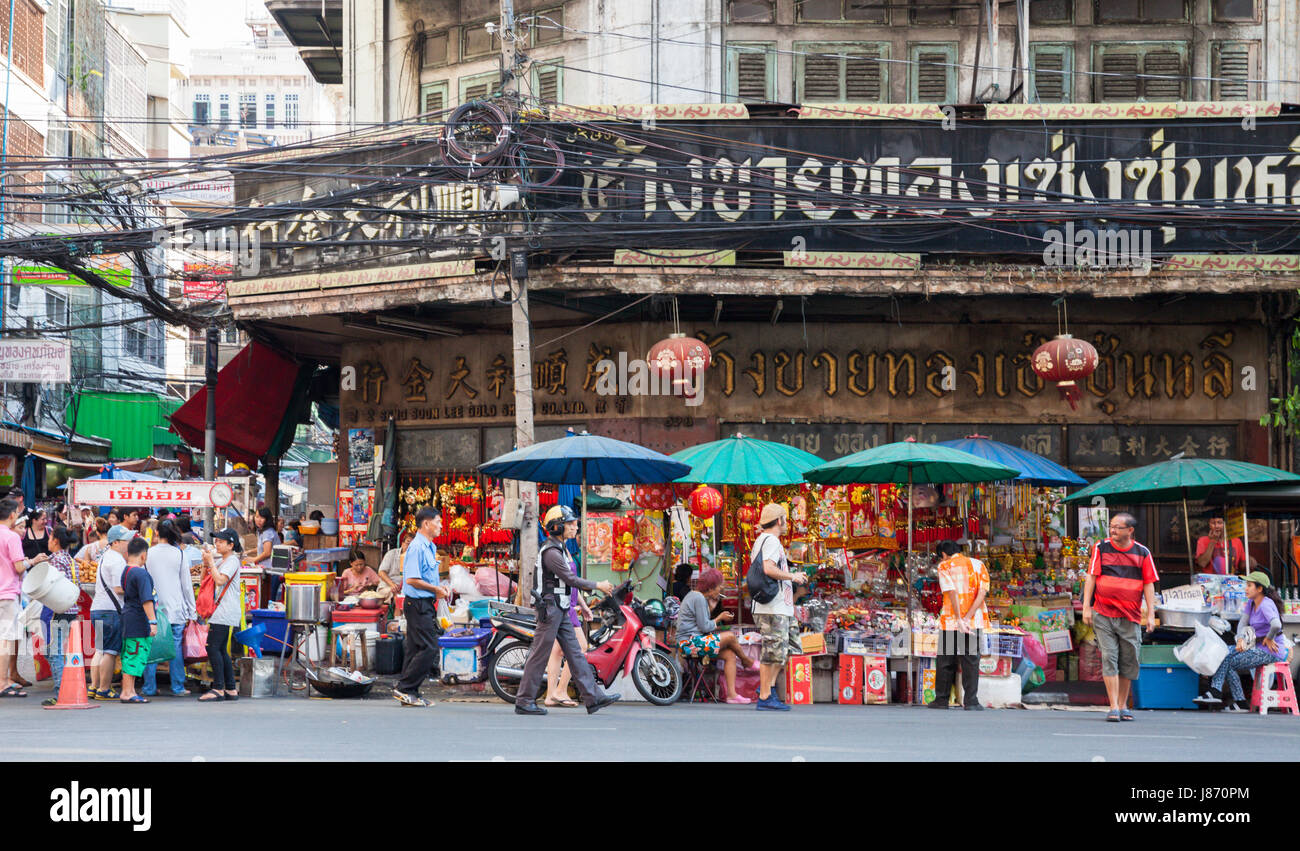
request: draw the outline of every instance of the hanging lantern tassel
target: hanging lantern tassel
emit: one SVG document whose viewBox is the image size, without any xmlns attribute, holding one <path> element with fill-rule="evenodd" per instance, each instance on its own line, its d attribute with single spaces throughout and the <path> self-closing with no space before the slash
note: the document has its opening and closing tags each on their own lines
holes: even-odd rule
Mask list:
<svg viewBox="0 0 1300 851">
<path fill-rule="evenodd" d="M 1056 382 L 1061 398 L 1069 402 L 1072 410 L 1077 409 L 1077 402 L 1083 397 L 1078 382 L 1093 374 L 1098 364 L 1098 353 L 1091 344 L 1067 334 L 1061 334 L 1037 348 L 1031 358 L 1031 364 L 1035 373 L 1043 380 Z"/>
</svg>

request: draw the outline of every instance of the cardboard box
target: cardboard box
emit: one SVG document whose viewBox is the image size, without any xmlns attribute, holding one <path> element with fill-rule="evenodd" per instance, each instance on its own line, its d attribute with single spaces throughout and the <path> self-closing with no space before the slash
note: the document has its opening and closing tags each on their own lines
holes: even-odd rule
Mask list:
<svg viewBox="0 0 1300 851">
<path fill-rule="evenodd" d="M 864 704 L 888 704 L 890 700 L 890 679 L 888 669 L 888 658 L 879 656 L 872 656 L 864 658 L 864 666 L 862 695 Z"/>
<path fill-rule="evenodd" d="M 821 654 L 826 652 L 826 645 L 824 633 L 802 633 L 800 636 L 801 647 L 804 654 L 812 655 Z"/>
<path fill-rule="evenodd" d="M 801 654 L 789 656 L 786 668 L 786 676 L 787 702 L 791 705 L 811 705 L 813 701 L 813 669 L 810 656 Z"/>
<path fill-rule="evenodd" d="M 992 656 L 982 656 L 980 660 L 979 669 L 981 677 L 990 676 L 1001 677 L 1009 675 L 1012 669 L 1010 657 Z"/>
<path fill-rule="evenodd" d="M 841 654 L 839 658 L 838 677 L 838 688 L 836 694 L 836 702 L 842 704 L 862 704 L 864 700 L 863 686 L 865 671 L 865 656 L 853 654 Z"/>
</svg>

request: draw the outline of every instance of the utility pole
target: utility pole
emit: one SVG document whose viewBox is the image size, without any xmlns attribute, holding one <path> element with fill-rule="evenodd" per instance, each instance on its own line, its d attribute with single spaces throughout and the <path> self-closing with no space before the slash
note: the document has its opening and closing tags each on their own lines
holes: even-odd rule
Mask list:
<svg viewBox="0 0 1300 851">
<path fill-rule="evenodd" d="M 503 258 L 510 266 L 515 415 L 515 446 L 520 449 L 534 444 L 531 335 L 528 316 L 527 277 L 527 253 L 524 249 L 510 247 L 508 236 L 506 242 L 509 249 Z M 523 516 L 519 532 L 520 603 L 529 606 L 535 581 L 535 568 L 539 545 L 537 535 L 537 490 L 535 482 L 520 482 L 519 493 Z M 511 121 L 516 121 L 519 109 L 518 84 L 515 74 L 518 58 L 514 36 L 515 24 L 513 0 L 500 0 L 501 89 Z M 511 224 L 507 232 L 518 237 L 519 226 Z"/>
<path fill-rule="evenodd" d="M 211 322 L 206 331 L 205 372 L 206 400 L 205 435 L 204 444 L 204 480 L 209 481 L 214 480 L 216 455 L 216 409 L 215 396 L 217 387 L 218 365 L 218 329 L 215 322 Z M 209 542 L 214 531 L 214 517 L 212 507 L 203 508 L 203 520 L 205 533 Z"/>
<path fill-rule="evenodd" d="M 1018 54 L 1016 62 L 1019 67 L 1019 72 L 1021 89 L 1019 103 L 1033 103 L 1038 101 L 1031 91 L 1029 52 L 1029 0 L 1016 0 L 1018 43 Z"/>
</svg>

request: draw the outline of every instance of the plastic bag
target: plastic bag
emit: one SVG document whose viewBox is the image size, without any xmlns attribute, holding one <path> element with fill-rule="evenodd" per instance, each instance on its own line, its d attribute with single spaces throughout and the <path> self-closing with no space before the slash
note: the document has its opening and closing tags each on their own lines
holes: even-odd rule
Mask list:
<svg viewBox="0 0 1300 851">
<path fill-rule="evenodd" d="M 206 661 L 208 657 L 206 645 L 209 631 L 209 627 L 205 624 L 200 624 L 196 621 L 191 621 L 186 624 L 183 632 L 182 645 L 182 655 L 185 663 Z"/>
<path fill-rule="evenodd" d="M 1229 652 L 1229 648 L 1214 630 L 1204 624 L 1196 624 L 1194 636 L 1174 650 L 1175 658 L 1202 676 L 1212 676 Z"/>
<path fill-rule="evenodd" d="M 471 600 L 479 599 L 483 596 L 474 578 L 463 565 L 453 563 L 450 567 L 449 572 L 451 587 L 456 594 Z"/>
<path fill-rule="evenodd" d="M 445 598 L 440 596 L 437 600 L 436 607 L 436 615 L 439 628 L 443 630 L 447 630 L 451 628 L 452 624 L 450 617 L 450 611 Z"/>
<path fill-rule="evenodd" d="M 150 646 L 150 650 L 147 661 L 151 664 L 170 661 L 173 657 L 175 652 L 172 628 L 166 612 L 161 606 L 155 606 L 157 622 L 156 633 Z"/>
<path fill-rule="evenodd" d="M 1024 658 L 1028 659 L 1034 664 L 1041 668 L 1047 667 L 1048 663 L 1048 657 L 1045 649 L 1039 640 L 1030 634 L 1026 634 L 1023 639 L 1023 650 Z"/>
</svg>

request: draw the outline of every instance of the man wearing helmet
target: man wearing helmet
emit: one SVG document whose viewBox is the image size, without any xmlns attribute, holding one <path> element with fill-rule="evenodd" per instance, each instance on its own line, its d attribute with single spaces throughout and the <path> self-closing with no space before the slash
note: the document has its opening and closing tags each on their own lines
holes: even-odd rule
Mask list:
<svg viewBox="0 0 1300 851">
<path fill-rule="evenodd" d="M 594 582 L 576 575 L 565 542 L 577 537 L 579 522 L 569 506 L 554 506 L 545 515 L 544 528 L 548 536 L 538 555 L 536 601 L 538 628 L 523 671 L 515 706 L 515 713 L 526 715 L 546 715 L 547 710 L 537 705 L 535 699 L 554 644 L 558 640 L 589 715 L 620 699 L 620 694 L 607 693 L 597 684 L 582 651 L 567 615 L 571 589 L 598 590 L 608 595 L 615 589 L 609 581 Z"/>
</svg>

